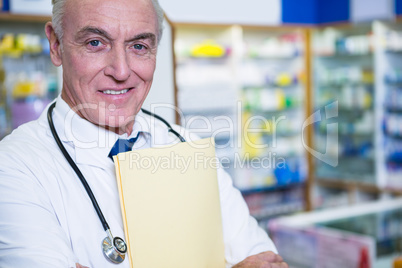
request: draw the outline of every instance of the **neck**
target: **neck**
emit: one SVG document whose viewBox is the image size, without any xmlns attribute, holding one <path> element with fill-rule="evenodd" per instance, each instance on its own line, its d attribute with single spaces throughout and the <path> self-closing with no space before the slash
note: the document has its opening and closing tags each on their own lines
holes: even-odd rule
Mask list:
<svg viewBox="0 0 402 268">
<path fill-rule="evenodd" d="M 61 97 L 76 114 L 82 118 L 99 127 L 104 128 L 119 135 L 123 135 L 126 132 L 129 137 L 131 134 L 133 129 L 134 121 L 135 120 L 130 120 L 126 123 L 123 122 L 121 125 L 117 126 L 112 126 L 104 124 L 100 124 L 99 122 L 92 120 L 87 116 L 86 115 L 85 109 L 75 109 L 77 108 L 77 104 L 73 102 L 71 98 L 66 94 L 64 90 L 62 90 Z"/>
<path fill-rule="evenodd" d="M 119 127 L 101 126 L 97 125 L 100 127 L 102 127 L 106 129 L 119 135 L 124 135 L 122 134 L 127 133 L 127 136 L 130 136 L 132 132 L 134 123 L 131 123 L 131 122 L 125 126 Z"/>
</svg>

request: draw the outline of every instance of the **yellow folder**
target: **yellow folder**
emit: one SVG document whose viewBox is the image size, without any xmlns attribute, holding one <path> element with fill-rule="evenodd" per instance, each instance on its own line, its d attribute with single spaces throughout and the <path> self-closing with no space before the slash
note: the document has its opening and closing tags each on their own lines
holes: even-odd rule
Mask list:
<svg viewBox="0 0 402 268">
<path fill-rule="evenodd" d="M 120 154 L 114 157 L 124 225 L 126 241 L 128 246 L 128 256 L 131 268 L 216 268 L 225 267 L 224 248 L 219 194 L 217 176 L 217 160 L 215 154 L 213 139 L 204 139 L 195 142 L 187 143 L 180 143 L 167 147 L 138 150 Z"/>
</svg>

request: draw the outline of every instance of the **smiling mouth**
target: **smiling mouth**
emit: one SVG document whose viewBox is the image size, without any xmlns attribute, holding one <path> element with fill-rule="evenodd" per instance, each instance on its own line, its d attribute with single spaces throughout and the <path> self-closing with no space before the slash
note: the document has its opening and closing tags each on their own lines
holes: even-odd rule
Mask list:
<svg viewBox="0 0 402 268">
<path fill-rule="evenodd" d="M 118 95 L 127 93 L 130 89 L 131 91 L 131 88 L 127 89 L 119 90 L 118 91 L 114 90 L 108 90 L 102 91 L 103 94 L 110 95 Z"/>
</svg>

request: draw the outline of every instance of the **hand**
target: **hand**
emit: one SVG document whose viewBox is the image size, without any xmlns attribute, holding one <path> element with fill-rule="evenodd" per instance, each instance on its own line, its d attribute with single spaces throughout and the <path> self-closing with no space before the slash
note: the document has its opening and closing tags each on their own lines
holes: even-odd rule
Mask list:
<svg viewBox="0 0 402 268">
<path fill-rule="evenodd" d="M 76 268 L 89 268 L 89 267 L 81 265 L 78 263 L 76 263 Z"/>
<path fill-rule="evenodd" d="M 289 268 L 288 264 L 285 263 L 282 257 L 270 251 L 266 251 L 268 252 L 263 252 L 256 255 L 253 255 L 248 257 L 240 263 L 236 264 L 233 268 Z"/>
</svg>

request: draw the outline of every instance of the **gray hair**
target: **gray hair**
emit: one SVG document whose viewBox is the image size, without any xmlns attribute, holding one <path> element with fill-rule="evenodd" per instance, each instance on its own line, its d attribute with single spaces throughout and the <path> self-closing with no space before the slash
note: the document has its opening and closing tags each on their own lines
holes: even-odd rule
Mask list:
<svg viewBox="0 0 402 268">
<path fill-rule="evenodd" d="M 63 33 L 62 21 L 65 11 L 65 4 L 67 0 L 52 0 L 53 8 L 52 13 L 52 22 L 56 35 L 60 41 L 61 42 L 62 41 Z M 151 0 L 156 13 L 157 18 L 158 34 L 157 38 L 158 42 L 161 40 L 163 31 L 163 25 L 164 13 L 158 1 L 159 0 Z"/>
</svg>

